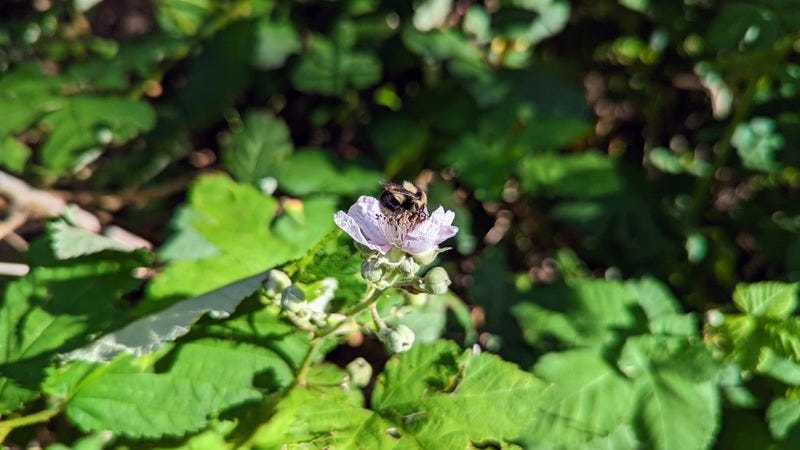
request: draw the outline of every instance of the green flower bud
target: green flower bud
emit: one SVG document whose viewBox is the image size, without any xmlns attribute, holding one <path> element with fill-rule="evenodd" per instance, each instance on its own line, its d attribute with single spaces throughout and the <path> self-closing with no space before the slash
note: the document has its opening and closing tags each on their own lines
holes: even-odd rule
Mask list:
<svg viewBox="0 0 800 450">
<path fill-rule="evenodd" d="M 322 328 L 328 325 L 327 315 L 325 313 L 317 312 L 312 312 L 309 322 L 313 325 L 317 327 Z"/>
<path fill-rule="evenodd" d="M 413 275 L 419 270 L 420 266 L 411 258 L 407 258 L 400 262 L 399 269 L 400 271 L 407 276 Z"/>
<path fill-rule="evenodd" d="M 396 329 L 388 328 L 384 328 L 379 331 L 379 338 L 392 353 L 401 353 L 409 350 L 412 346 L 415 339 L 415 333 L 408 327 L 401 324 Z"/>
<path fill-rule="evenodd" d="M 268 277 L 263 283 L 263 288 L 264 288 L 266 297 L 271 300 L 275 300 L 278 299 L 284 289 L 290 286 L 293 283 L 287 274 L 279 270 L 273 269 L 268 272 Z"/>
<path fill-rule="evenodd" d="M 386 253 L 382 258 L 386 259 L 388 263 L 394 265 L 400 263 L 406 257 L 406 253 L 398 248 L 393 246 Z"/>
<path fill-rule="evenodd" d="M 352 383 L 358 387 L 364 387 L 368 385 L 371 379 L 373 371 L 371 366 L 364 358 L 360 357 L 350 362 L 346 367 L 346 370 Z"/>
<path fill-rule="evenodd" d="M 305 311 L 307 304 L 304 292 L 298 287 L 294 285 L 291 285 L 282 290 L 281 295 L 281 306 L 288 311 L 295 313 L 300 313 L 301 311 Z"/>
<path fill-rule="evenodd" d="M 362 263 L 361 268 L 361 273 L 363 278 L 369 282 L 373 283 L 377 283 L 383 278 L 384 274 L 384 270 L 379 266 L 378 262 L 374 259 L 370 258 Z"/>
<path fill-rule="evenodd" d="M 446 271 L 442 267 L 438 266 L 429 270 L 423 278 L 423 286 L 426 291 L 432 294 L 443 294 L 447 292 L 451 281 Z"/>
<path fill-rule="evenodd" d="M 431 263 L 437 256 L 440 252 L 438 248 L 435 248 L 427 252 L 420 254 L 413 255 L 413 259 L 420 265 L 426 265 Z"/>
</svg>

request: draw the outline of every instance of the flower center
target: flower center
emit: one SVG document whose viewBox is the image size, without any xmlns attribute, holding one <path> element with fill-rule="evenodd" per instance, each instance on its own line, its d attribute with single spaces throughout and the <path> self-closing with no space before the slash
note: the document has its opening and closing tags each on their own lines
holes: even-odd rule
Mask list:
<svg viewBox="0 0 800 450">
<path fill-rule="evenodd" d="M 398 246 L 405 241 L 408 234 L 428 218 L 428 214 L 423 211 L 414 212 L 401 210 L 387 215 L 381 214 L 376 214 L 375 219 L 381 226 L 386 236 L 390 242 Z"/>
</svg>

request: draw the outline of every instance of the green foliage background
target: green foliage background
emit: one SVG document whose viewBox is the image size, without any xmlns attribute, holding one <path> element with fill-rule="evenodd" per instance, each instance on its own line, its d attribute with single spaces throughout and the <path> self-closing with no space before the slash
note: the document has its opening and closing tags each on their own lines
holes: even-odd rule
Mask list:
<svg viewBox="0 0 800 450">
<path fill-rule="evenodd" d="M 800 0 L 623 0 L 379 1 L 157 0 L 11 1 L 0 5 L 0 169 L 63 196 L 157 244 L 154 251 L 126 251 L 113 241 L 59 221 L 18 230 L 31 244 L 26 253 L 2 244 L 2 260 L 26 263 L 32 270 L 23 277 L 0 276 L 0 433 L 6 445 L 52 448 L 352 448 L 709 449 L 798 448 L 800 441 L 800 331 L 797 299 L 800 276 L 800 113 Z M 388 293 L 379 306 L 388 320 L 408 324 L 420 340 L 408 354 L 389 356 L 372 341 L 325 346 L 303 384 L 296 376 L 310 347 L 308 335 L 258 300 L 263 271 L 279 267 L 310 291 L 330 275 L 340 283 L 333 304 L 340 308 L 356 303 L 365 289 L 350 239 L 336 231 L 331 217 L 361 195 L 376 195 L 381 179 L 405 179 L 427 185 L 430 203 L 454 210 L 460 231 L 441 260 L 453 279 L 452 293 L 412 307 L 397 293 Z M 366 390 L 356 387 L 343 367 L 358 355 L 371 361 L 376 375 Z"/>
</svg>

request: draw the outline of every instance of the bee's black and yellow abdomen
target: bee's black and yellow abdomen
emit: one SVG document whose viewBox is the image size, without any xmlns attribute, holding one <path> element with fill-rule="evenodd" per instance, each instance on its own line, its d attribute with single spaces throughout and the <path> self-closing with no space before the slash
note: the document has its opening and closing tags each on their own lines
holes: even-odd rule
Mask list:
<svg viewBox="0 0 800 450">
<path fill-rule="evenodd" d="M 405 181 L 401 184 L 385 181 L 381 181 L 384 189 L 379 199 L 380 205 L 385 214 L 403 214 L 409 216 L 403 220 L 418 223 L 424 220 L 427 216 L 426 212 L 427 200 L 427 196 L 423 190 L 409 181 Z"/>
</svg>

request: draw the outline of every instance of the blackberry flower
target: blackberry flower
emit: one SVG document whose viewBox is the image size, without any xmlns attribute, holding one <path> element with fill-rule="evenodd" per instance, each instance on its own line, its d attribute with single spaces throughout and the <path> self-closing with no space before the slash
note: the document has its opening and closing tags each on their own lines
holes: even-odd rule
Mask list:
<svg viewBox="0 0 800 450">
<path fill-rule="evenodd" d="M 457 234 L 458 228 L 451 225 L 455 215 L 453 211 L 446 211 L 440 206 L 424 220 L 418 223 L 403 223 L 386 216 L 381 210 L 379 202 L 375 197 L 361 196 L 349 209 L 346 213 L 342 211 L 337 212 L 334 217 L 334 222 L 360 244 L 384 254 L 393 246 L 411 255 L 419 255 L 437 251 L 439 243 Z"/>
</svg>

